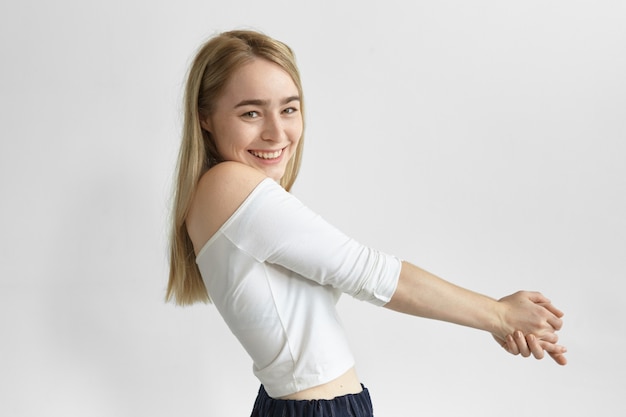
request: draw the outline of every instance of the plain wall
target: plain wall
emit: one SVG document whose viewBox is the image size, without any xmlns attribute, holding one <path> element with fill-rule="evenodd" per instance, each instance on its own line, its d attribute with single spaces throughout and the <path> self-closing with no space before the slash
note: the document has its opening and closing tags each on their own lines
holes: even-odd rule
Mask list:
<svg viewBox="0 0 626 417">
<path fill-rule="evenodd" d="M 568 366 L 508 355 L 484 332 L 398 314 L 344 297 L 339 306 L 352 341 L 361 378 L 370 387 L 377 416 L 440 416 L 619 415 L 625 369 L 624 294 L 626 255 L 626 3 L 620 1 L 388 1 L 382 2 L 192 1 L 61 1 L 1 2 L 0 13 L 0 414 L 7 416 L 248 416 L 259 384 L 251 373 L 251 362 L 211 306 L 177 307 L 163 302 L 168 270 L 167 249 L 169 197 L 181 126 L 182 87 L 187 67 L 198 45 L 214 33 L 235 28 L 255 28 L 284 41 L 295 49 L 303 77 L 307 110 L 306 148 L 303 168 L 293 193 L 339 228 L 366 244 L 402 257 L 460 285 L 498 298 L 520 289 L 540 290 L 567 313 L 560 341 L 570 349 Z"/>
</svg>

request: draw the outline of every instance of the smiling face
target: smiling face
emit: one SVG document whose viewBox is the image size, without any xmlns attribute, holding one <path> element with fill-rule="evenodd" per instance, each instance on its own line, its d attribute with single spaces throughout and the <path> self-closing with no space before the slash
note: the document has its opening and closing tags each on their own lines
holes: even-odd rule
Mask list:
<svg viewBox="0 0 626 417">
<path fill-rule="evenodd" d="M 223 160 L 240 162 L 255 168 L 277 181 L 284 175 L 287 164 L 294 154 L 303 131 L 303 122 L 300 110 L 300 96 L 297 88 L 290 75 L 279 66 L 265 59 L 256 58 L 235 71 L 227 83 L 219 99 L 215 102 L 211 114 L 201 121 L 201 126 L 211 134 L 219 154 Z"/>
</svg>

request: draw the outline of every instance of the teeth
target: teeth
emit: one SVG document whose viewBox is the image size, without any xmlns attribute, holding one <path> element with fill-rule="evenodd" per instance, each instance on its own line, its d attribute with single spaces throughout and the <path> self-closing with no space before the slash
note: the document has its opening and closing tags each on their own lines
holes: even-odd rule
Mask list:
<svg viewBox="0 0 626 417">
<path fill-rule="evenodd" d="M 250 153 L 257 157 L 264 159 L 274 159 L 279 157 L 282 153 L 282 149 L 272 152 L 268 152 L 250 151 Z"/>
</svg>

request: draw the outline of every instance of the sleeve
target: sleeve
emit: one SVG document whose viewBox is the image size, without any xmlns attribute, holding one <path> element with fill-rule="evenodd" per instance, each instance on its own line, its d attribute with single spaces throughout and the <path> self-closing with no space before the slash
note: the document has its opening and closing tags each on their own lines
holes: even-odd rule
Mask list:
<svg viewBox="0 0 626 417">
<path fill-rule="evenodd" d="M 259 261 L 278 264 L 322 285 L 330 285 L 358 299 L 370 302 L 376 305 L 383 305 L 389 301 L 396 289 L 401 267 L 401 261 L 395 257 L 365 246 L 348 237 L 305 206 L 294 196 L 286 191 L 274 181 L 267 179 L 260 183 L 237 212 L 236 216 L 223 233 L 233 244 Z"/>
</svg>

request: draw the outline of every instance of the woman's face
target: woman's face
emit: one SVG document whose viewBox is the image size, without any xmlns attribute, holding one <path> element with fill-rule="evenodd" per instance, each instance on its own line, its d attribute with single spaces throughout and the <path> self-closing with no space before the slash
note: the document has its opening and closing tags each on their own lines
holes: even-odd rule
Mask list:
<svg viewBox="0 0 626 417">
<path fill-rule="evenodd" d="M 290 75 L 279 66 L 264 59 L 256 58 L 235 71 L 227 83 L 221 96 L 214 105 L 212 113 L 201 122 L 203 128 L 211 133 L 219 153 L 224 160 L 240 162 L 260 170 L 269 177 L 278 180 L 284 175 L 287 164 L 294 154 L 303 130 L 303 122 L 300 110 L 300 99 L 298 90 Z"/>
</svg>

